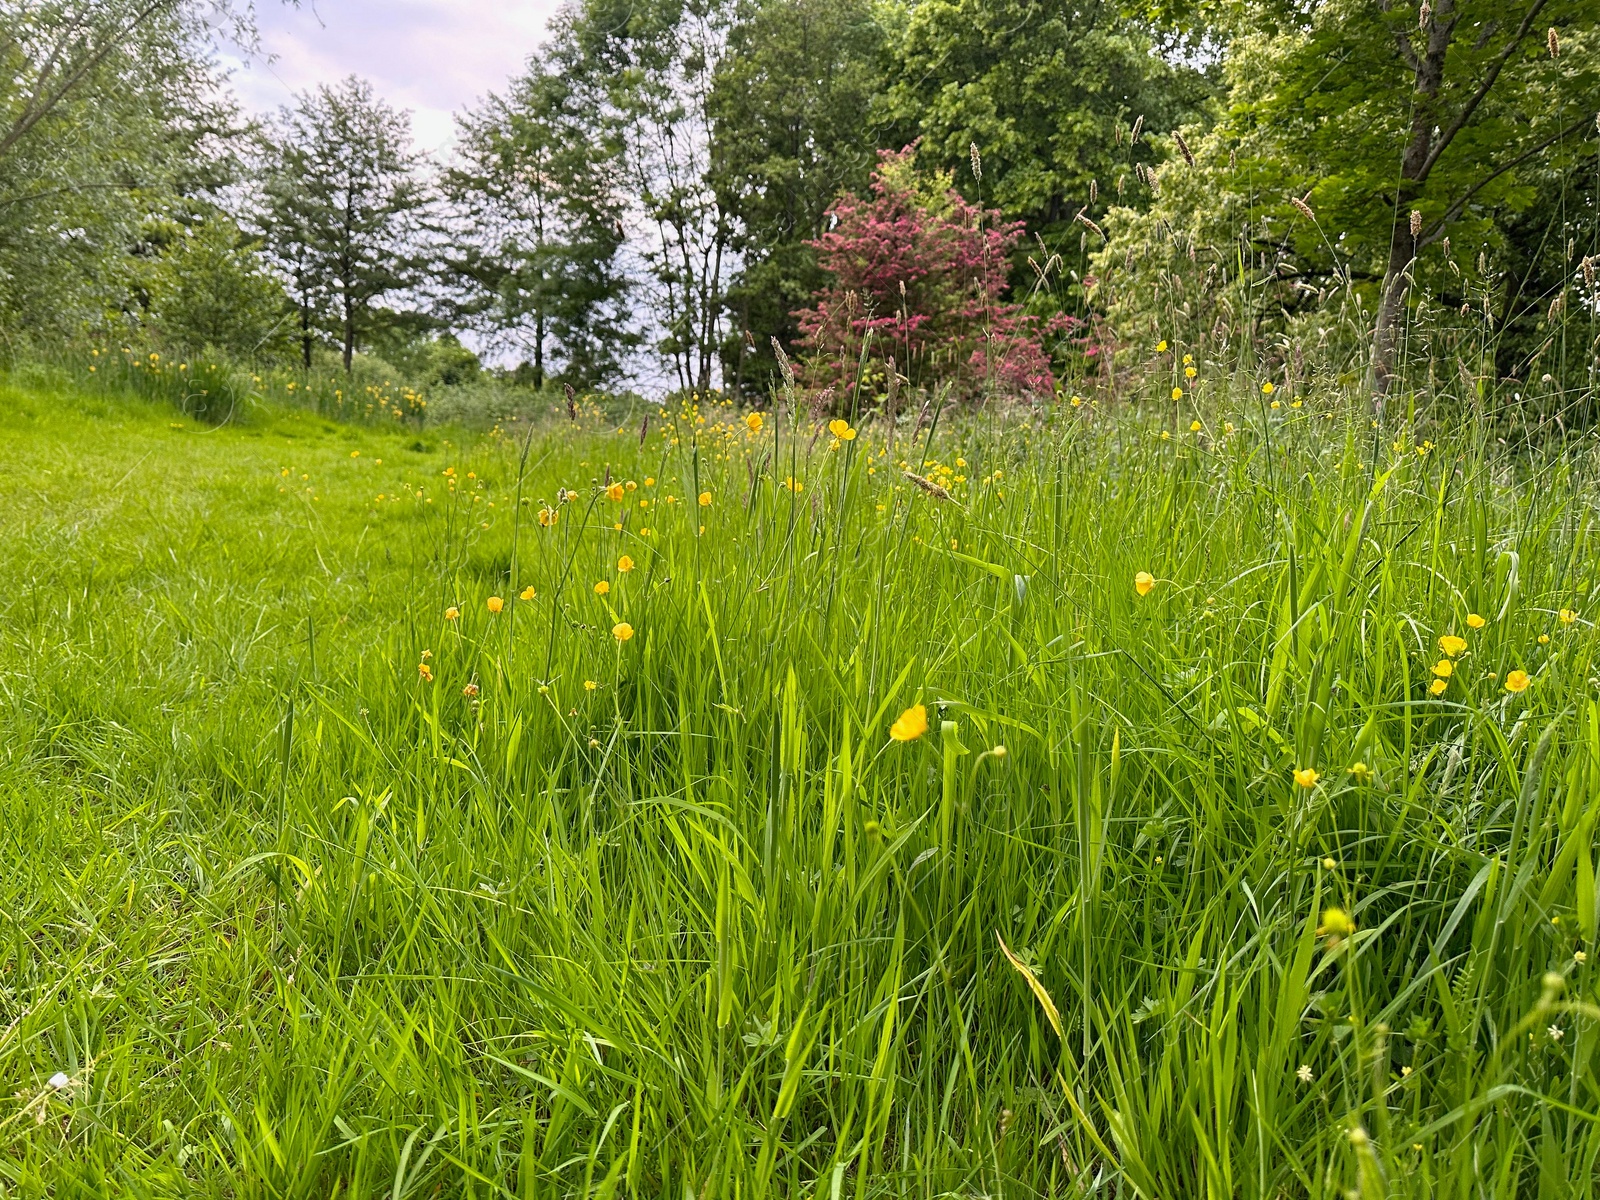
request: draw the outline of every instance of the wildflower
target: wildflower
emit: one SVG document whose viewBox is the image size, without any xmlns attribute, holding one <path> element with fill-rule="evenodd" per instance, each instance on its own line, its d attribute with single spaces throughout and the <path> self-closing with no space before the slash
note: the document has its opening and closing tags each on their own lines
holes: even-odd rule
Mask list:
<svg viewBox="0 0 1600 1200">
<path fill-rule="evenodd" d="M 57 1090 L 65 1090 L 69 1088 L 72 1082 L 69 1076 L 62 1072 L 54 1073 L 47 1082 L 50 1087 Z"/>
<path fill-rule="evenodd" d="M 622 555 L 619 559 L 617 565 L 618 571 L 624 573 L 631 572 L 634 568 L 634 562 L 629 555 Z"/>
<path fill-rule="evenodd" d="M 1432 667 L 1432 673 L 1436 676 L 1442 678 L 1449 678 L 1453 673 L 1453 662 L 1449 659 L 1442 659 Z"/>
<path fill-rule="evenodd" d="M 1440 695 L 1447 689 L 1448 683 L 1446 679 L 1440 678 L 1432 681 L 1428 689 L 1430 694 L 1436 697 Z"/>
<path fill-rule="evenodd" d="M 460 611 L 458 607 L 454 606 L 448 606 L 444 615 L 446 620 L 450 621 L 454 621 L 458 619 L 460 615 Z"/>
<path fill-rule="evenodd" d="M 626 491 L 630 492 L 637 491 L 638 485 L 634 480 L 628 480 L 624 485 Z"/>
<path fill-rule="evenodd" d="M 1486 619 L 1477 613 L 1469 613 L 1466 618 L 1466 623 L 1469 628 L 1475 630 L 1483 628 L 1487 623 Z"/>
<path fill-rule="evenodd" d="M 709 507 L 712 503 L 712 493 L 709 491 L 702 491 L 698 497 L 698 502 L 701 507 Z"/>
<path fill-rule="evenodd" d="M 1273 410 L 1279 410 L 1281 407 L 1281 401 L 1274 399 L 1269 406 Z"/>
<path fill-rule="evenodd" d="M 420 677 L 424 682 L 431 682 L 433 679 L 433 673 L 431 668 L 426 662 L 418 664 L 418 669 Z"/>
<path fill-rule="evenodd" d="M 530 601 L 534 599 L 536 595 L 535 587 L 529 585 L 522 590 L 519 594 L 519 598 L 524 601 Z"/>
<path fill-rule="evenodd" d="M 1190 428 L 1191 432 L 1200 432 L 1202 428 L 1201 422 L 1197 419 L 1191 422 Z"/>
<path fill-rule="evenodd" d="M 1186 366 L 1184 372 L 1185 378 L 1192 380 L 1197 376 L 1197 368 L 1190 366 Z"/>
<path fill-rule="evenodd" d="M 1577 615 L 1576 611 L 1565 608 L 1561 608 L 1558 613 L 1559 620 L 1564 624 L 1573 624 L 1577 619 Z"/>
<path fill-rule="evenodd" d="M 1324 857 L 1321 862 L 1322 868 L 1326 871 L 1334 871 L 1337 867 L 1337 863 L 1332 857 Z"/>
<path fill-rule="evenodd" d="M 1586 952 L 1582 950 L 1574 951 L 1573 959 L 1576 964 L 1581 965 L 1587 962 L 1587 956 Z"/>
<path fill-rule="evenodd" d="M 1564 1030 L 1560 1027 L 1556 1025 L 1551 1025 L 1546 1032 L 1553 1041 L 1561 1041 L 1564 1036 Z"/>
<path fill-rule="evenodd" d="M 836 419 L 829 422 L 828 427 L 829 432 L 836 438 L 842 441 L 854 440 L 858 432 L 850 426 L 848 422 L 842 419 Z"/>
<path fill-rule="evenodd" d="M 890 737 L 897 742 L 909 742 L 919 738 L 929 729 L 925 705 L 916 704 L 903 711 L 890 727 Z"/>
<path fill-rule="evenodd" d="M 599 686 L 597 682 L 593 680 L 585 680 L 583 686 L 585 690 L 591 692 L 596 690 Z"/>
<path fill-rule="evenodd" d="M 1262 393 L 1269 396 L 1272 395 L 1275 390 L 1275 386 L 1270 380 L 1264 382 L 1261 386 Z"/>
<path fill-rule="evenodd" d="M 1538 644 L 1542 645 L 1546 645 L 1550 642 L 1550 638 L 1548 634 L 1541 634 L 1537 639 Z"/>
<path fill-rule="evenodd" d="M 1302 767 L 1294 770 L 1293 775 L 1296 785 L 1308 789 L 1316 785 L 1320 777 L 1319 773 L 1312 767 Z"/>
<path fill-rule="evenodd" d="M 1317 932 L 1328 938 L 1330 942 L 1335 942 L 1354 933 L 1356 926 L 1351 917 L 1342 909 L 1335 907 L 1330 907 L 1323 912 L 1322 923 Z"/>
<path fill-rule="evenodd" d="M 1156 347 L 1156 351 L 1159 353 L 1163 353 L 1167 351 L 1168 347 L 1167 341 L 1163 339 L 1159 341 Z"/>
<path fill-rule="evenodd" d="M 622 483 L 618 482 L 614 482 L 605 489 L 605 494 L 608 499 L 614 502 L 620 502 L 624 500 L 625 496 L 625 489 Z"/>
<path fill-rule="evenodd" d="M 1526 690 L 1531 681 L 1526 671 L 1519 669 L 1514 669 L 1507 674 L 1504 684 L 1505 690 L 1511 693 L 1520 693 Z"/>
<path fill-rule="evenodd" d="M 490 613 L 497 614 L 503 610 L 504 604 L 504 600 L 498 596 L 490 596 L 487 601 L 487 607 Z"/>
<path fill-rule="evenodd" d="M 763 419 L 760 413 L 753 412 L 744 417 L 744 424 L 751 433 L 759 433 L 763 426 Z"/>
<path fill-rule="evenodd" d="M 644 482 L 644 486 L 649 487 L 653 487 L 655 484 L 655 478 L 647 476 Z"/>
<path fill-rule="evenodd" d="M 1442 654 L 1449 658 L 1459 657 L 1468 648 L 1465 640 L 1458 636 L 1450 634 L 1440 636 L 1438 640 L 1438 645 Z"/>
<path fill-rule="evenodd" d="M 1362 761 L 1358 761 L 1346 770 L 1358 783 L 1367 783 L 1372 778 L 1372 772 L 1369 766 Z"/>
<path fill-rule="evenodd" d="M 604 596 L 608 594 L 610 590 L 610 586 L 609 582 L 605 580 L 600 580 L 594 586 L 594 593 L 599 596 Z"/>
<path fill-rule="evenodd" d="M 1181 400 L 1183 396 L 1183 391 L 1181 387 L 1173 387 L 1171 395 L 1171 399 L 1175 401 Z"/>
<path fill-rule="evenodd" d="M 1296 1075 L 1300 1082 L 1310 1084 L 1314 1079 L 1314 1075 L 1312 1070 L 1309 1065 L 1303 1064 L 1297 1070 Z"/>
<path fill-rule="evenodd" d="M 360 450 L 355 450 L 351 452 L 350 456 L 352 459 L 360 457 Z"/>
<path fill-rule="evenodd" d="M 539 511 L 537 515 L 540 526 L 547 528 L 552 527 L 559 519 L 559 513 L 547 507 L 543 507 Z"/>
<path fill-rule="evenodd" d="M 462 695 L 467 698 L 474 698 L 478 696 L 480 691 L 479 685 L 474 682 L 470 682 L 462 689 Z"/>
<path fill-rule="evenodd" d="M 620 642 L 625 642 L 634 636 L 634 630 L 632 626 L 626 622 L 620 622 L 613 626 L 612 632 L 615 639 Z"/>
<path fill-rule="evenodd" d="M 1148 571 L 1139 571 L 1135 577 L 1135 590 L 1141 596 L 1147 596 L 1153 589 L 1156 582 L 1153 576 Z"/>
</svg>

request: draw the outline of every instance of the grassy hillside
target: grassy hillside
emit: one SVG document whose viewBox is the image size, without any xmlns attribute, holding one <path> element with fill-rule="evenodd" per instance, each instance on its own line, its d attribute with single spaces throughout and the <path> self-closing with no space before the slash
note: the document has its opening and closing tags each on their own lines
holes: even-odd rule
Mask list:
<svg viewBox="0 0 1600 1200">
<path fill-rule="evenodd" d="M 836 435 L 711 408 L 617 428 L 590 414 L 524 435 L 353 428 L 288 411 L 213 430 L 149 405 L 11 390 L 0 395 L 9 462 L 0 489 L 0 1194 L 22 1196 L 753 1196 L 1592 1197 L 1597 1169 L 1594 828 L 1600 812 L 1600 713 L 1595 677 L 1596 474 L 1591 443 L 1519 462 L 1468 434 L 1381 429 L 1324 395 L 1267 397 L 1243 379 L 1216 411 L 1060 409 L 1017 421 Z"/>
</svg>

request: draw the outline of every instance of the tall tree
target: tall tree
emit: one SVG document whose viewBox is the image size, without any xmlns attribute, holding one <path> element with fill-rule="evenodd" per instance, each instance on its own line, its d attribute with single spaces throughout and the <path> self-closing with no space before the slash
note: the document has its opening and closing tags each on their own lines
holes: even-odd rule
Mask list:
<svg viewBox="0 0 1600 1200">
<path fill-rule="evenodd" d="M 800 335 L 796 314 L 827 281 L 811 243 L 825 232 L 829 207 L 842 192 L 864 190 L 873 167 L 876 140 L 871 112 L 883 78 L 884 35 L 873 7 L 858 0 L 751 0 L 739 8 L 708 104 L 714 122 L 710 167 L 720 202 L 734 224 L 731 244 L 739 259 L 725 299 L 734 327 L 724 345 L 724 376 L 730 391 L 764 393 L 778 372 L 770 338 L 792 345 Z"/>
<path fill-rule="evenodd" d="M 376 302 L 416 283 L 423 217 L 429 198 L 418 173 L 422 160 L 410 147 L 409 118 L 376 98 L 369 83 L 352 76 L 336 86 L 323 85 L 302 95 L 293 109 L 282 111 L 268 150 L 261 226 L 266 248 L 287 279 L 302 318 L 303 344 L 308 358 L 312 325 L 319 316 L 337 336 L 346 370 L 378 316 Z"/>
<path fill-rule="evenodd" d="M 503 95 L 492 95 L 478 109 L 459 118 L 458 163 L 445 174 L 444 189 L 453 207 L 451 234 L 442 260 L 448 277 L 456 286 L 455 316 L 492 337 L 517 343 L 530 356 L 535 386 L 543 386 L 553 361 L 555 379 L 583 388 L 614 380 L 623 354 L 638 341 L 622 306 L 629 282 L 619 263 L 624 211 L 619 135 L 595 92 L 572 67 L 570 41 L 558 41 L 532 59 L 525 74 Z"/>
</svg>

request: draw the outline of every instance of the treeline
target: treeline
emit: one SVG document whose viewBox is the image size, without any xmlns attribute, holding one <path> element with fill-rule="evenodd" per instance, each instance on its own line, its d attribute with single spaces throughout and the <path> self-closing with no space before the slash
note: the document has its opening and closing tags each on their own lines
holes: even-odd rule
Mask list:
<svg viewBox="0 0 1600 1200">
<path fill-rule="evenodd" d="M 791 354 L 814 385 L 892 390 L 958 379 L 967 390 L 1046 391 L 1062 373 L 1112 372 L 1128 346 L 1165 338 L 1290 363 L 1310 345 L 1367 368 L 1381 391 L 1421 342 L 1473 347 L 1473 373 L 1590 372 L 1596 299 L 1600 0 L 1176 3 L 1134 8 L 1088 0 L 571 0 L 519 78 L 459 116 L 459 142 L 446 162 L 431 162 L 412 149 L 406 120 L 357 79 L 314 90 L 272 121 L 242 121 L 214 65 L 218 6 L 193 0 L 0 0 L 0 326 L 9 347 L 107 336 L 305 364 L 375 353 L 439 376 L 476 367 L 453 337 L 470 333 L 536 386 L 612 387 L 643 362 L 660 388 L 764 394 Z M 248 12 L 233 12 L 229 36 L 249 45 Z"/>
</svg>

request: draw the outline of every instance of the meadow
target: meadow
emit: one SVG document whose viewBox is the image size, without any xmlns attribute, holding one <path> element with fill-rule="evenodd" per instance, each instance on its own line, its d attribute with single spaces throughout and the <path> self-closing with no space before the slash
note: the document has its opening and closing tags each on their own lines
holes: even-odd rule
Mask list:
<svg viewBox="0 0 1600 1200">
<path fill-rule="evenodd" d="M 1592 1197 L 1599 1191 L 1594 833 L 1600 805 L 1595 572 L 1600 443 L 1587 434 L 1507 448 L 1489 421 L 1373 414 L 1330 383 L 1293 390 L 1200 366 L 1206 402 L 1062 400 L 1020 411 L 861 417 L 834 426 L 783 403 L 757 414 L 717 404 L 580 412 L 477 432 L 400 418 L 349 424 L 278 404 L 214 425 L 68 377 L 1 386 L 0 569 L 0 1195 L 20 1197 L 1140 1197 L 1146 1200 Z"/>
</svg>

